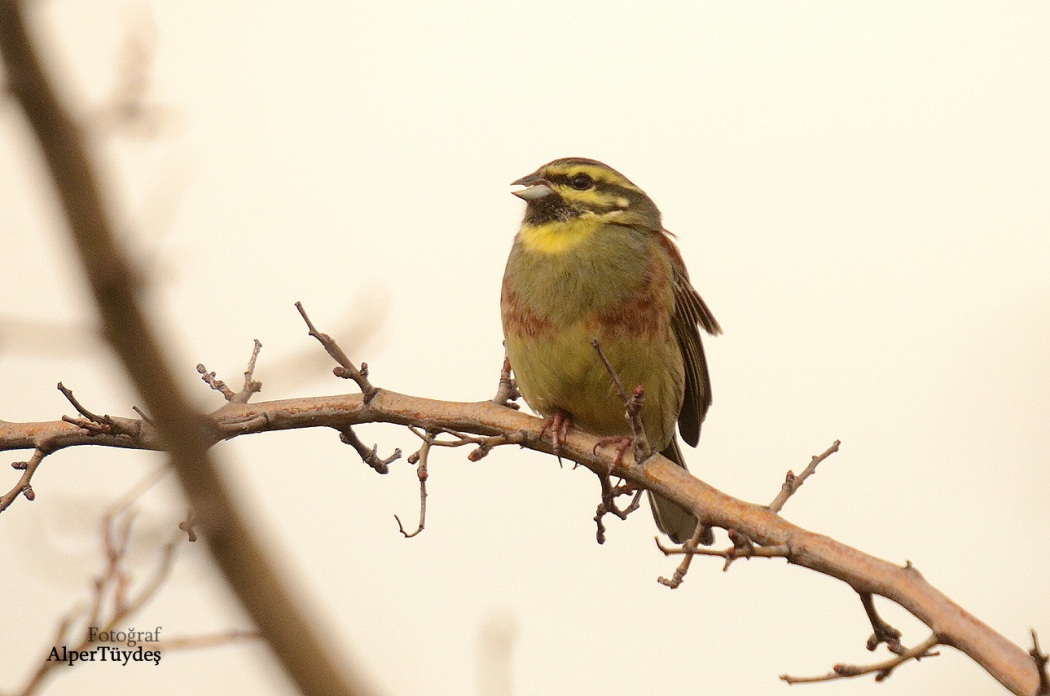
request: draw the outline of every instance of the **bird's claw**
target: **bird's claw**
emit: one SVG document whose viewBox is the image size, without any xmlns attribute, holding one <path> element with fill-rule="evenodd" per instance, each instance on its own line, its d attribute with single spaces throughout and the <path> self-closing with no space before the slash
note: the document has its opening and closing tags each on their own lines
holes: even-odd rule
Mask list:
<svg viewBox="0 0 1050 696">
<path fill-rule="evenodd" d="M 611 472 L 621 467 L 624 454 L 635 444 L 635 438 L 628 436 L 609 436 L 601 438 L 595 446 L 593 451 L 596 453 L 598 448 L 608 446 L 615 446 L 616 455 L 613 461 Z"/>
<path fill-rule="evenodd" d="M 572 416 L 566 412 L 562 411 L 557 411 L 551 416 L 545 419 L 539 434 L 540 439 L 550 430 L 553 452 L 561 465 L 561 445 L 567 437 L 569 429 L 573 427 L 573 423 Z"/>
</svg>

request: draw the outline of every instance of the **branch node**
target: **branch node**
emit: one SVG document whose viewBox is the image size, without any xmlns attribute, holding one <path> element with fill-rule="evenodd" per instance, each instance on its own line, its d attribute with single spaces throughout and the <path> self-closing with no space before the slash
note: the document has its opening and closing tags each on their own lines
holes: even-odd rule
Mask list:
<svg viewBox="0 0 1050 696">
<path fill-rule="evenodd" d="M 902 633 L 897 629 L 883 620 L 878 613 L 874 605 L 873 595 L 869 593 L 859 593 L 862 604 L 872 626 L 873 633 L 866 642 L 866 648 L 870 651 L 874 651 L 880 643 L 885 643 L 890 651 L 899 655 L 905 654 L 908 650 L 901 645 L 900 640 Z"/>
<path fill-rule="evenodd" d="M 389 464 L 403 456 L 400 448 L 396 448 L 392 454 L 385 458 L 378 457 L 378 444 L 370 448 L 362 442 L 351 427 L 347 426 L 344 430 L 340 431 L 340 441 L 351 446 L 357 451 L 363 462 L 367 464 L 379 474 L 387 474 L 389 470 Z"/>
</svg>

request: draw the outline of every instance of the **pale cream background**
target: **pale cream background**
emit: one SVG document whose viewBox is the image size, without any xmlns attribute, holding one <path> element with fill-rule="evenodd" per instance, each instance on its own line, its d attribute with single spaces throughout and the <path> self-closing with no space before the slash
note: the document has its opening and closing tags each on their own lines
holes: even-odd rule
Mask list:
<svg viewBox="0 0 1050 696">
<path fill-rule="evenodd" d="M 559 155 L 594 156 L 622 170 L 655 198 L 725 336 L 707 342 L 716 398 L 699 449 L 685 453 L 694 472 L 733 495 L 764 503 L 773 497 L 784 474 L 839 437 L 844 447 L 785 509 L 787 518 L 895 562 L 909 560 L 950 596 L 1026 648 L 1030 626 L 1050 637 L 1047 595 L 1050 467 L 1050 128 L 1050 5 L 1044 2 L 626 4 L 602 2 L 442 3 L 53 2 L 39 4 L 38 28 L 83 113 L 94 113 L 110 94 L 128 36 L 151 37 L 156 59 L 151 95 L 165 107 L 159 139 L 123 135 L 105 140 L 112 196 L 133 247 L 156 284 L 156 317 L 172 327 L 172 357 L 204 408 L 220 400 L 195 381 L 198 361 L 235 383 L 257 336 L 264 399 L 348 390 L 302 356 L 320 356 L 291 305 L 301 299 L 321 327 L 336 332 L 382 387 L 435 398 L 477 400 L 492 396 L 501 357 L 498 293 L 503 262 L 522 208 L 507 183 Z M 399 536 L 392 514 L 412 521 L 418 508 L 415 472 L 402 461 L 380 479 L 329 431 L 263 435 L 219 447 L 234 485 L 331 636 L 389 694 L 479 694 L 479 672 L 492 668 L 494 645 L 509 645 L 515 694 L 784 693 L 777 674 L 820 674 L 839 661 L 867 661 L 865 615 L 847 586 L 780 562 L 696 563 L 685 587 L 672 593 L 654 581 L 674 567 L 656 551 L 647 513 L 612 525 L 604 548 L 594 543 L 595 479 L 534 453 L 505 449 L 474 465 L 459 451 L 440 451 L 432 458 L 428 530 L 410 542 Z M 136 399 L 105 349 L 85 330 L 95 319 L 21 115 L 9 99 L 0 108 L 0 419 L 51 420 L 71 411 L 53 385 L 62 380 L 95 410 L 128 415 Z M 107 503 L 160 460 L 159 456 L 81 448 L 51 457 L 36 479 L 37 502 L 20 501 L 0 518 L 0 689 L 17 687 L 97 568 L 94 520 Z M 290 693 L 262 650 L 239 647 L 165 655 L 160 666 L 64 668 L 47 693 Z M 133 623 L 181 635 L 245 624 L 199 547 L 186 549 L 162 598 Z M 798 688 L 814 694 L 998 694 L 998 684 L 950 648 L 940 658 L 906 666 L 881 686 L 867 680 Z M 143 501 L 141 560 L 183 510 L 171 483 Z M 415 448 L 414 438 L 398 428 L 368 427 L 360 434 L 382 450 Z M 924 627 L 887 608 L 911 644 L 927 637 Z M 15 482 L 5 453 L 0 487 Z"/>
</svg>

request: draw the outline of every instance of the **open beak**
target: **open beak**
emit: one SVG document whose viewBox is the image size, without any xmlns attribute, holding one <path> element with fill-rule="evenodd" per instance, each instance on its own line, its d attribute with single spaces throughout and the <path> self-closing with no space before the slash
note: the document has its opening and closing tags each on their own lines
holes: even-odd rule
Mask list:
<svg viewBox="0 0 1050 696">
<path fill-rule="evenodd" d="M 539 172 L 535 172 L 512 182 L 512 185 L 519 185 L 527 187 L 517 191 L 512 191 L 512 194 L 528 202 L 543 198 L 553 193 L 548 181 L 543 179 Z"/>
</svg>

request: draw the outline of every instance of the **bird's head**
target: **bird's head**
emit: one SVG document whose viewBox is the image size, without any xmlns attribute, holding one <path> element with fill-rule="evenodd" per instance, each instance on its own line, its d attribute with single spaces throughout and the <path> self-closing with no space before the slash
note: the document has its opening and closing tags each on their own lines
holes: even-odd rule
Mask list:
<svg viewBox="0 0 1050 696">
<path fill-rule="evenodd" d="M 587 219 L 596 222 L 648 227 L 654 229 L 661 229 L 660 214 L 654 203 L 644 192 L 616 170 L 600 162 L 584 158 L 573 157 L 554 160 L 530 174 L 511 183 L 526 187 L 512 193 L 528 203 L 523 223 L 528 226 L 536 226 Z"/>
</svg>

